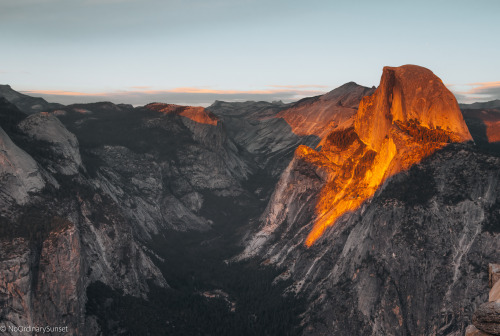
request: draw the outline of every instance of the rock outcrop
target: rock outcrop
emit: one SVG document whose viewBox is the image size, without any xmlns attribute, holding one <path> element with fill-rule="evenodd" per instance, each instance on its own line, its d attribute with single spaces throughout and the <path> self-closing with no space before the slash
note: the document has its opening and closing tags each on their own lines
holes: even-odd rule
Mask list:
<svg viewBox="0 0 500 336">
<path fill-rule="evenodd" d="M 477 329 L 475 326 L 471 325 L 470 325 L 466 328 L 465 335 L 466 336 L 491 336 L 491 334 L 486 333 Z"/>
<path fill-rule="evenodd" d="M 488 302 L 481 305 L 479 307 L 474 313 L 472 320 L 473 325 L 471 325 L 467 328 L 465 336 L 500 335 L 500 265 L 496 264 L 489 264 L 488 271 L 489 269 L 489 287 L 491 288 L 489 294 Z"/>
<path fill-rule="evenodd" d="M 462 110 L 463 116 L 476 143 L 481 147 L 498 149 L 500 141 L 500 103 L 498 106 L 490 108 L 473 108 L 474 104 L 469 105 L 462 105 Z"/>
<path fill-rule="evenodd" d="M 19 204 L 23 204 L 27 202 L 31 193 L 39 192 L 45 185 L 45 181 L 42 175 L 40 168 L 33 158 L 20 148 L 16 146 L 2 128 L 0 128 L 0 198 L 3 203 L 8 203 L 12 200 Z"/>
<path fill-rule="evenodd" d="M 396 68 L 390 67 L 384 67 L 380 85 L 372 96 L 365 98 L 360 104 L 359 111 L 356 115 L 354 125 L 356 131 L 362 141 L 375 151 L 379 151 L 384 141 L 398 123 L 405 124 L 414 120 L 422 127 L 434 131 L 441 130 L 448 134 L 453 142 L 461 142 L 472 140 L 455 98 L 438 77 L 433 74 L 430 70 L 413 65 L 407 65 Z"/>
<path fill-rule="evenodd" d="M 56 117 L 46 112 L 33 114 L 24 119 L 18 126 L 20 130 L 33 140 L 48 143 L 53 155 L 52 161 L 57 165 L 48 167 L 51 171 L 66 175 L 73 175 L 78 173 L 79 168 L 82 168 L 82 162 L 79 150 L 79 144 L 75 135 L 68 131 Z"/>
<path fill-rule="evenodd" d="M 469 273 L 482 258 L 493 260 L 498 254 L 495 224 L 496 192 L 499 188 L 497 158 L 478 153 L 471 139 L 455 100 L 439 79 L 428 70 L 413 65 L 397 68 L 385 68 L 380 86 L 373 95 L 363 99 L 351 127 L 335 130 L 321 140 L 319 151 L 301 145 L 283 174 L 261 219 L 261 227 L 246 243 L 246 248 L 240 258 L 257 256 L 269 263 L 285 268 L 283 278 L 291 278 L 295 282 L 288 290 L 306 296 L 310 304 L 304 322 L 306 335 L 356 333 L 362 335 L 453 335 L 463 332 L 470 321 L 472 313 L 469 308 L 481 292 L 481 280 L 486 274 L 477 270 Z"/>
<path fill-rule="evenodd" d="M 296 151 L 294 160 L 283 176 L 268 208 L 263 232 L 270 232 L 269 227 L 277 227 L 286 217 L 290 209 L 295 209 L 298 204 L 289 204 L 294 201 L 301 202 L 296 198 L 288 199 L 283 196 L 281 186 L 297 190 L 296 185 L 309 184 L 297 181 L 294 174 L 288 172 L 307 169 L 312 171 L 321 178 L 323 186 L 317 197 L 314 211 L 316 220 L 305 242 L 309 247 L 331 226 L 344 214 L 357 209 L 366 201 L 372 197 L 377 189 L 390 177 L 408 169 L 448 143 L 468 141 L 472 139 L 464 122 L 456 101 L 438 77 L 427 69 L 411 65 L 395 68 L 384 68 L 380 86 L 373 94 L 362 99 L 359 109 L 352 124 L 345 123 L 346 128 L 334 130 L 320 141 L 321 150 L 317 151 L 301 145 Z"/>
<path fill-rule="evenodd" d="M 36 113 L 44 111 L 49 111 L 63 106 L 57 103 L 48 103 L 45 99 L 31 96 L 23 94 L 12 89 L 10 85 L 0 85 L 0 97 L 3 97 L 13 104 L 22 111 L 29 114 Z"/>
<path fill-rule="evenodd" d="M 500 335 L 500 302 L 493 301 L 481 305 L 475 312 L 473 316 L 472 321 L 473 325 L 480 330 L 488 334 L 495 335 Z"/>
</svg>

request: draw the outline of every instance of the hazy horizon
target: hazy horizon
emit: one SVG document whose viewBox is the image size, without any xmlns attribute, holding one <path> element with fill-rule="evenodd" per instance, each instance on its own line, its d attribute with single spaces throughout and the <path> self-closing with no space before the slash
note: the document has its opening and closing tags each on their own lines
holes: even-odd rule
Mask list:
<svg viewBox="0 0 500 336">
<path fill-rule="evenodd" d="M 191 92 L 160 91 L 154 92 L 122 92 L 95 94 L 78 94 L 72 95 L 71 92 L 61 91 L 62 94 L 54 93 L 45 93 L 35 90 L 20 91 L 6 82 L 0 85 L 9 85 L 14 90 L 33 97 L 39 97 L 44 99 L 50 103 L 59 103 L 64 105 L 93 103 L 98 102 L 111 102 L 117 104 L 130 104 L 134 106 L 142 106 L 150 103 L 157 102 L 184 105 L 208 107 L 216 101 L 235 102 L 258 101 L 263 101 L 267 102 L 280 101 L 284 103 L 292 103 L 304 98 L 311 97 L 324 94 L 334 89 L 322 91 L 316 91 L 284 90 L 281 92 L 267 92 L 263 91 L 254 93 L 250 92 Z M 485 102 L 500 99 L 500 97 L 484 98 L 479 97 L 465 98 L 460 94 L 455 93 L 450 87 L 449 89 L 457 99 L 458 103 L 467 104 L 478 102 Z"/>
</svg>

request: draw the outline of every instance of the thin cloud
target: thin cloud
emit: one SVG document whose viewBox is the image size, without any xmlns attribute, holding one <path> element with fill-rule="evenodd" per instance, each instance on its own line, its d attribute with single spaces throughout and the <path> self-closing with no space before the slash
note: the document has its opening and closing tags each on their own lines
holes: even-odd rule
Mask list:
<svg viewBox="0 0 500 336">
<path fill-rule="evenodd" d="M 53 90 L 29 90 L 27 91 L 21 91 L 22 93 L 30 95 L 36 94 L 40 95 L 59 96 L 104 96 L 108 94 L 109 93 L 88 93 L 71 91 Z"/>
<path fill-rule="evenodd" d="M 465 93 L 470 94 L 485 94 L 496 95 L 500 93 L 500 81 L 496 81 L 494 82 L 485 82 L 473 83 L 469 85 L 474 87 L 470 89 L 470 90 Z"/>
<path fill-rule="evenodd" d="M 151 89 L 151 86 L 132 86 L 128 88 L 132 89 L 141 90 L 146 90 Z"/>
<path fill-rule="evenodd" d="M 164 92 L 185 93 L 197 93 L 212 94 L 231 95 L 248 94 L 252 95 L 259 94 L 263 95 L 282 94 L 286 94 L 293 93 L 298 95 L 324 93 L 324 91 L 312 90 L 301 90 L 279 89 L 255 90 L 224 90 L 210 89 L 191 87 L 182 87 L 169 90 Z M 158 91 L 151 91 L 156 93 Z"/>
<path fill-rule="evenodd" d="M 329 88 L 328 86 L 322 85 L 270 85 L 270 87 L 279 88 L 294 89 L 298 89 L 315 88 Z"/>
<path fill-rule="evenodd" d="M 500 81 L 495 81 L 491 82 L 479 82 L 464 84 L 463 85 L 457 84 L 447 84 L 455 95 L 458 101 L 464 103 L 468 103 L 489 101 L 497 99 L 500 99 Z"/>
</svg>

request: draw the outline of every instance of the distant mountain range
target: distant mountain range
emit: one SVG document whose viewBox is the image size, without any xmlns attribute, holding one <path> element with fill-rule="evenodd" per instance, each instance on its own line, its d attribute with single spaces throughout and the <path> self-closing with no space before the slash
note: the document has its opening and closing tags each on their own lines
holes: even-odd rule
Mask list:
<svg viewBox="0 0 500 336">
<path fill-rule="evenodd" d="M 208 108 L 152 103 L 142 107 L 104 102 L 63 106 L 18 93 L 7 85 L 0 86 L 0 326 L 65 325 L 75 335 L 161 334 L 182 335 L 462 335 L 471 321 L 472 313 L 487 297 L 488 263 L 500 261 L 500 106 L 499 101 L 461 105 L 429 69 L 409 65 L 396 68 L 384 67 L 379 88 L 368 88 L 350 82 L 324 95 L 285 104 L 278 102 L 215 102 Z"/>
</svg>

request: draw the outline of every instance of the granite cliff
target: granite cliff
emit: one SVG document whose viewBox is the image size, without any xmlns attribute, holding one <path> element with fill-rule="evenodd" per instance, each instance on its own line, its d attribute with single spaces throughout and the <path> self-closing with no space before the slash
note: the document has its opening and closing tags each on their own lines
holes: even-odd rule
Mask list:
<svg viewBox="0 0 500 336">
<path fill-rule="evenodd" d="M 303 322 L 307 326 L 303 334 L 348 334 L 355 330 L 358 335 L 458 335 L 464 332 L 484 285 L 481 281 L 487 275 L 484 262 L 496 258 L 498 248 L 496 216 L 498 181 L 498 158 L 477 151 L 455 100 L 439 79 L 427 69 L 410 65 L 397 68 L 384 68 L 380 86 L 372 95 L 363 99 L 351 125 L 333 131 L 321 140 L 319 150 L 303 146 L 298 147 L 292 160 L 280 178 L 265 212 L 261 217 L 261 227 L 247 239 L 245 250 L 238 259 L 257 257 L 286 270 L 276 280 L 293 279 L 289 291 L 307 297 L 310 303 Z"/>
</svg>

